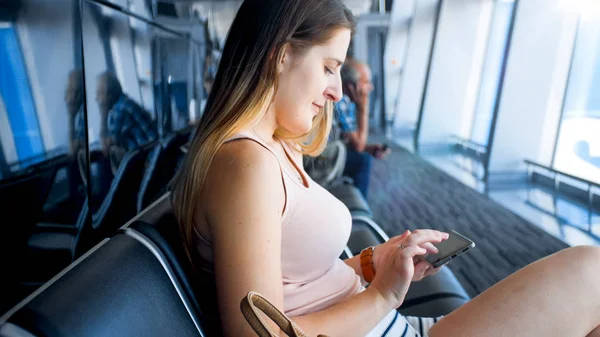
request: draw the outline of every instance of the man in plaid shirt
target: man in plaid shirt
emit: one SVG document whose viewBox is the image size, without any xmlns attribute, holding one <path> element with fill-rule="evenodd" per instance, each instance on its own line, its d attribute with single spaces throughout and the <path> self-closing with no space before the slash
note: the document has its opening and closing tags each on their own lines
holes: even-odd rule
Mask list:
<svg viewBox="0 0 600 337">
<path fill-rule="evenodd" d="M 157 139 L 158 137 L 157 126 L 151 115 L 123 92 L 120 84 L 114 73 L 106 72 L 100 75 L 97 95 L 97 99 L 101 107 L 102 114 L 106 116 L 106 124 L 101 127 L 101 138 L 103 138 L 103 147 L 106 151 L 108 147 L 112 145 L 119 147 L 128 152 L 138 148 Z"/>
<path fill-rule="evenodd" d="M 344 94 L 342 98 L 335 106 L 336 126 L 339 130 L 334 133 L 340 133 L 339 137 L 346 142 L 348 150 L 344 175 L 348 176 L 353 179 L 355 185 L 367 199 L 372 162 L 372 158 L 383 159 L 391 150 L 382 144 L 367 144 L 368 134 L 368 117 L 369 95 L 373 88 L 370 71 L 367 65 L 349 59 L 342 68 L 341 73 Z"/>
<path fill-rule="evenodd" d="M 109 136 L 114 142 L 114 144 L 128 151 L 136 149 L 145 144 L 152 142 L 158 138 L 158 134 L 156 128 L 156 124 L 148 112 L 147 112 L 135 102 L 123 93 L 117 102 L 110 111 L 108 115 L 107 127 Z"/>
</svg>

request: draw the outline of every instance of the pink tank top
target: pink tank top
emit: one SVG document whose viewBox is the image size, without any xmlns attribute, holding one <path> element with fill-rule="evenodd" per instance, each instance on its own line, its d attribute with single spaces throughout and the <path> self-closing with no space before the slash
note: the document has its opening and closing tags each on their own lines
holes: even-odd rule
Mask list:
<svg viewBox="0 0 600 337">
<path fill-rule="evenodd" d="M 250 139 L 261 145 L 275 156 L 279 162 L 286 195 L 286 205 L 282 217 L 282 248 L 281 257 L 284 300 L 284 312 L 291 317 L 303 315 L 318 311 L 340 302 L 363 290 L 360 279 L 353 269 L 339 258 L 349 239 L 352 221 L 348 208 L 330 193 L 315 182 L 301 170 L 302 175 L 308 187 L 298 179 L 298 175 L 288 171 L 282 161 L 287 160 L 292 161 L 297 169 L 303 167 L 293 159 L 292 150 L 286 142 L 280 141 L 288 158 L 279 158 L 276 151 L 263 141 L 254 132 L 241 132 L 227 141 Z M 205 239 L 196 231 L 197 241 L 196 248 L 202 259 L 212 265 L 212 244 Z"/>
</svg>

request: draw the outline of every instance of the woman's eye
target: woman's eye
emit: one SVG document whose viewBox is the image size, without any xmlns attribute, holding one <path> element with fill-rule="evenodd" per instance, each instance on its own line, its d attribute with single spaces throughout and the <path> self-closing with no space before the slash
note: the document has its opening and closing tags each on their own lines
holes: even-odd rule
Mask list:
<svg viewBox="0 0 600 337">
<path fill-rule="evenodd" d="M 325 68 L 325 72 L 329 74 L 333 75 L 334 73 L 330 68 L 326 67 Z"/>
</svg>

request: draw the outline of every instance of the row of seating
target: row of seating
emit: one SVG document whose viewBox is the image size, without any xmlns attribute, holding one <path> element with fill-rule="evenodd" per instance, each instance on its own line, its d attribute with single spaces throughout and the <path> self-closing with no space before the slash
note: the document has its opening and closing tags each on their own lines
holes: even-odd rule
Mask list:
<svg viewBox="0 0 600 337">
<path fill-rule="evenodd" d="M 122 224 L 133 217 L 158 197 L 163 194 L 177 167 L 176 163 L 184 156 L 180 147 L 190 139 L 191 127 L 170 135 L 159 141 L 148 144 L 125 155 L 120 163 L 108 190 L 97 210 L 90 215 L 89 198 L 85 198 L 75 224 L 62 224 L 39 222 L 44 204 L 57 172 L 61 167 L 54 165 L 50 169 L 36 170 L 27 175 L 22 175 L 14 181 L 8 182 L 4 181 L 0 187 L 3 198 L 0 203 L 5 210 L 21 210 L 18 204 L 39 205 L 28 211 L 26 215 L 21 214 L 9 217 L 20 221 L 2 227 L 2 258 L 7 260 L 5 271 L 10 285 L 6 290 L 14 293 L 16 289 L 27 293 L 41 285 L 102 239 L 114 234 Z M 32 195 L 27 191 L 35 191 L 40 200 L 32 200 Z M 40 193 L 43 185 L 45 194 Z M 26 188 L 28 183 L 33 188 Z"/>
<path fill-rule="evenodd" d="M 108 335 L 131 336 L 147 335 L 216 336 L 221 335 L 216 299 L 216 288 L 211 275 L 194 269 L 186 258 L 180 238 L 178 225 L 173 215 L 168 192 L 119 229 L 116 235 L 104 240 L 0 318 L 0 336 L 87 336 Z M 469 297 L 449 269 L 445 267 L 438 274 L 413 284 L 400 311 L 408 315 L 435 316 L 446 314 L 468 301 Z M 363 197 L 363 204 L 353 211 L 352 233 L 343 257 L 349 257 L 367 246 L 384 242 L 388 237 L 370 216 L 370 209 Z M 347 191 L 355 189 L 350 183 L 340 183 L 328 187 L 339 189 L 342 196 L 357 196 Z"/>
<path fill-rule="evenodd" d="M 194 270 L 185 255 L 179 235 L 179 229 L 171 209 L 169 194 L 165 195 L 122 227 L 117 235 L 103 241 L 39 289 L 0 318 L 0 336 L 6 337 L 25 336 L 89 336 L 108 335 L 131 336 L 149 335 L 158 336 L 221 336 L 214 280 L 207 274 Z M 413 284 L 400 311 L 408 315 L 436 316 L 446 314 L 467 301 L 468 297 L 458 282 L 446 268 L 438 274 L 420 282 Z M 352 233 L 347 253 L 360 250 L 363 246 L 380 242 L 387 237 L 369 217 L 358 217 L 354 219 Z M 452 290 L 439 292 L 440 288 Z"/>
</svg>

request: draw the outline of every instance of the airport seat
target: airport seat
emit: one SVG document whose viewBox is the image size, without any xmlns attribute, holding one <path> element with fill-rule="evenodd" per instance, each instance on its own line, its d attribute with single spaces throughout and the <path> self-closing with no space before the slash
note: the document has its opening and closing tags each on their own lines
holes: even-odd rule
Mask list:
<svg viewBox="0 0 600 337">
<path fill-rule="evenodd" d="M 0 308 L 13 303 L 22 295 L 15 293 L 20 281 L 23 270 L 28 267 L 22 263 L 21 257 L 25 255 L 27 250 L 27 242 L 42 214 L 44 204 L 48 196 L 56 173 L 54 169 L 40 171 L 34 170 L 18 176 L 0 181 L 0 213 L 2 217 L 0 229 L 0 264 L 2 268 L 2 280 L 5 285 L 0 292 Z"/>
<path fill-rule="evenodd" d="M 166 192 L 166 188 L 176 173 L 181 158 L 183 158 L 183 154 L 180 147 L 187 143 L 189 137 L 189 133 L 174 133 L 169 136 L 164 141 L 157 145 L 149 155 L 148 164 L 142 180 L 137 199 L 137 211 L 140 212 L 156 199 Z"/>
<path fill-rule="evenodd" d="M 344 183 L 332 186 L 327 190 L 345 204 L 348 208 L 353 216 L 365 216 L 372 217 L 372 212 L 370 207 L 366 200 L 358 188 L 350 184 Z"/>
<path fill-rule="evenodd" d="M 78 216 L 76 223 L 72 226 L 49 224 L 38 224 L 37 231 L 31 235 L 28 241 L 28 245 L 27 253 L 24 254 L 27 268 L 23 270 L 22 281 L 34 287 L 45 282 L 62 270 L 75 260 L 83 251 L 87 245 L 80 245 L 80 242 L 90 238 L 86 236 L 91 229 L 87 228 L 89 219 L 89 210 L 86 198 Z"/>
<path fill-rule="evenodd" d="M 195 298 L 194 294 L 200 289 L 216 289 L 211 277 L 199 278 L 195 277 L 189 271 L 191 270 L 179 239 L 177 222 L 173 216 L 169 199 L 167 193 L 121 229 L 128 234 L 136 233 L 145 236 L 156 244 L 167 258 L 180 281 L 190 298 Z M 468 301 L 469 297 L 460 283 L 448 267 L 443 267 L 438 274 L 412 284 L 403 305 L 399 310 L 405 315 L 438 316 L 447 314 Z M 362 249 L 372 245 L 377 245 L 389 240 L 389 236 L 368 216 L 353 216 L 352 232 L 346 249 L 341 255 L 341 259 L 359 254 Z M 204 326 L 211 329 L 219 329 L 218 317 L 216 313 L 216 298 L 204 296 L 198 307 L 198 312 L 204 312 L 203 318 Z M 203 284 L 200 288 L 193 287 L 196 284 Z M 191 286 L 185 286 L 190 283 L 186 279 L 191 281 Z"/>
<path fill-rule="evenodd" d="M 104 237 L 114 234 L 120 226 L 136 215 L 137 211 L 137 197 L 146 165 L 146 161 L 149 153 L 158 143 L 153 142 L 133 151 L 128 152 L 123 158 L 113 179 L 110 188 L 101 205 L 92 215 L 92 222 L 94 234 L 98 239 Z"/>
<path fill-rule="evenodd" d="M 401 307 L 398 309 L 400 313 L 410 316 L 437 317 L 448 314 L 470 300 L 470 298 L 461 284 L 448 266 L 443 266 L 437 274 L 427 277 L 420 281 L 412 283 Z"/>
<path fill-rule="evenodd" d="M 117 235 L 103 241 L 50 281 L 0 318 L 0 337 L 24 336 L 28 333 L 41 336 L 91 336 L 104 335 L 137 336 L 145 335 L 218 336 L 214 326 L 219 327 L 214 284 L 202 280 L 187 261 L 179 236 L 177 222 L 173 216 L 168 193 L 166 194 L 122 227 Z M 410 315 L 436 316 L 448 313 L 469 299 L 467 295 L 459 291 L 462 287 L 445 266 L 438 274 L 413 284 L 400 311 Z M 356 227 L 363 226 L 377 239 L 386 239 L 368 217 L 355 219 Z"/>
<path fill-rule="evenodd" d="M 333 185 L 342 178 L 343 173 L 346 162 L 346 154 L 347 150 L 345 145 L 340 141 L 334 141 L 328 143 L 326 147 L 319 156 L 315 157 L 304 156 L 304 168 L 308 175 L 316 182 L 325 188 L 327 188 Z"/>
<path fill-rule="evenodd" d="M 0 318 L 0 336 L 6 337 L 27 336 L 67 337 L 74 336 L 86 337 L 99 336 L 190 336 L 207 336 L 196 316 L 190 309 L 189 300 L 178 282 L 168 264 L 158 252 L 148 241 L 119 233 L 110 239 L 106 239 Z"/>
<path fill-rule="evenodd" d="M 171 207 L 170 194 L 166 193 L 137 216 L 120 229 L 120 232 L 133 237 L 140 238 L 150 243 L 163 257 L 173 271 L 173 275 L 178 281 L 190 302 L 190 307 L 202 323 L 208 336 L 218 336 L 222 335 L 220 319 L 219 321 L 216 293 L 216 288 L 213 275 L 203 271 L 199 265 L 194 269 L 187 256 L 181 238 L 178 224 Z M 196 294 L 203 294 L 198 301 Z"/>
<path fill-rule="evenodd" d="M 362 249 L 371 246 L 375 246 L 390 239 L 385 232 L 369 217 L 362 215 L 352 217 L 352 229 L 348 243 L 348 247 L 353 255 L 359 255 Z"/>
</svg>

